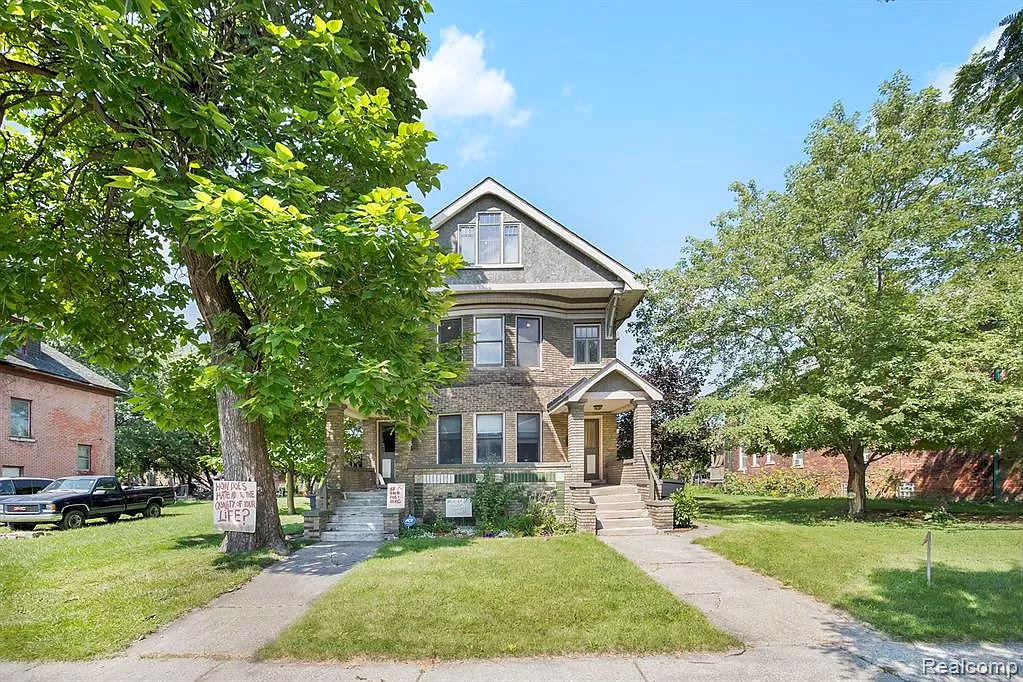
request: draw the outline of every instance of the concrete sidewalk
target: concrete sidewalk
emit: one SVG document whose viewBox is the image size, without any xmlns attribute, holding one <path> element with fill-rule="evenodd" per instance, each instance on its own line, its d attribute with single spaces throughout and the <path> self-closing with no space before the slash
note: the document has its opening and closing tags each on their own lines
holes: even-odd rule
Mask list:
<svg viewBox="0 0 1023 682">
<path fill-rule="evenodd" d="M 113 658 L 73 663 L 0 663 L 0 681 L 138 682 L 147 680 L 177 682 L 259 681 L 422 682 L 512 682 L 579 681 L 667 682 L 677 680 L 773 680 L 817 682 L 832 680 L 901 680 L 940 679 L 925 668 L 925 658 L 951 665 L 960 660 L 1018 665 L 1017 678 L 1023 677 L 1023 646 L 929 646 L 895 643 L 843 614 L 728 561 L 690 542 L 694 538 L 717 531 L 711 527 L 687 534 L 604 538 L 607 543 L 624 554 L 676 595 L 701 609 L 713 623 L 746 641 L 745 651 L 671 656 L 575 656 L 546 658 L 508 658 L 476 661 L 301 664 L 255 661 L 255 653 L 304 612 L 311 602 L 336 583 L 351 566 L 376 551 L 377 543 L 335 545 L 322 543 L 304 549 L 266 570 L 246 585 L 190 613 Z M 986 676 L 982 679 L 1007 679 L 1003 674 Z"/>
<path fill-rule="evenodd" d="M 935 679 L 924 670 L 926 659 L 948 663 L 959 659 L 1016 664 L 1023 678 L 1023 644 L 1003 645 L 929 645 L 895 642 L 846 614 L 791 589 L 774 580 L 737 565 L 700 546 L 692 544 L 692 540 L 719 533 L 721 529 L 707 525 L 690 532 L 640 537 L 617 536 L 601 538 L 681 599 L 699 608 L 713 624 L 741 638 L 748 646 L 742 657 L 761 662 L 752 677 L 759 679 L 788 679 L 793 670 L 816 671 L 820 679 Z"/>
<path fill-rule="evenodd" d="M 131 646 L 122 656 L 130 659 L 150 657 L 205 657 L 221 659 L 234 658 L 249 659 L 306 611 L 311 603 L 340 580 L 352 566 L 375 553 L 381 542 L 362 542 L 357 543 L 320 543 L 298 550 L 292 555 L 272 565 L 237 590 L 223 594 L 205 606 L 194 610 Z"/>
</svg>

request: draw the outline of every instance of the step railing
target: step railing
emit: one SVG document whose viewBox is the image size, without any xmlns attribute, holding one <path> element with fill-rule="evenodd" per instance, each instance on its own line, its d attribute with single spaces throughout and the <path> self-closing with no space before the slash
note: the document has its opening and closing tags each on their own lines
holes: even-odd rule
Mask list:
<svg viewBox="0 0 1023 682">
<path fill-rule="evenodd" d="M 656 501 L 661 499 L 661 482 L 658 478 L 654 470 L 648 455 L 642 447 L 634 447 L 635 454 L 642 464 L 647 477 L 647 496 L 650 501 Z"/>
</svg>

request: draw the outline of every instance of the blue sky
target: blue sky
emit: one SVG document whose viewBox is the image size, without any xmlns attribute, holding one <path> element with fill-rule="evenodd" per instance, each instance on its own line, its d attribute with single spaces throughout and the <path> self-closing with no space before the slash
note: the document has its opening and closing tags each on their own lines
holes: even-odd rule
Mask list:
<svg viewBox="0 0 1023 682">
<path fill-rule="evenodd" d="M 850 110 L 865 110 L 874 100 L 880 83 L 901 69 L 919 86 L 943 84 L 980 43 L 991 40 L 999 19 L 1018 8 L 1018 2 L 949 1 L 936 2 L 708 3 L 670 2 L 439 2 L 424 25 L 431 42 L 430 55 L 415 80 L 428 108 L 425 119 L 440 139 L 430 147 L 430 159 L 449 165 L 441 177 L 442 187 L 422 200 L 431 214 L 489 174 L 636 271 L 674 264 L 684 238 L 711 236 L 710 220 L 731 206 L 730 182 L 753 179 L 763 187 L 780 188 L 786 167 L 801 160 L 803 141 L 812 123 L 839 100 Z"/>
</svg>

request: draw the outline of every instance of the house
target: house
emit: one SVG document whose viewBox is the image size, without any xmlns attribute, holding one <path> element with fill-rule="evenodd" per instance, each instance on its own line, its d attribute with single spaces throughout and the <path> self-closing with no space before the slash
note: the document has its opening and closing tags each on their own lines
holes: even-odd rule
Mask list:
<svg viewBox="0 0 1023 682">
<path fill-rule="evenodd" d="M 394 417 L 347 415 L 361 419 L 363 428 L 363 468 L 343 467 L 343 439 L 342 408 L 328 409 L 328 502 L 373 488 L 377 474 L 386 482 L 405 483 L 412 514 L 431 513 L 457 521 L 471 514 L 467 503 L 480 476 L 488 469 L 502 480 L 522 485 L 533 497 L 552 500 L 561 518 L 572 520 L 585 530 L 631 528 L 653 531 L 650 514 L 663 526 L 666 511 L 657 501 L 649 465 L 651 403 L 663 395 L 617 357 L 619 329 L 644 296 L 645 288 L 632 271 L 493 179 L 488 177 L 435 215 L 432 224 L 444 249 L 461 253 L 466 264 L 448 283 L 455 302 L 438 330 L 438 342 L 458 345 L 468 371 L 464 379 L 431 397 L 435 415 L 426 429 L 409 442 L 398 438 Z M 616 414 L 635 410 L 635 459 L 617 459 Z M 603 521 L 599 502 L 614 497 L 620 509 Z"/>
<path fill-rule="evenodd" d="M 938 451 L 914 451 L 893 453 L 870 462 L 867 471 L 868 494 L 877 497 L 913 496 L 932 497 L 943 496 L 960 500 L 998 498 L 1012 500 L 1023 498 L 1023 457 L 950 449 Z M 818 450 L 803 450 L 790 455 L 756 454 L 739 447 L 718 453 L 712 462 L 712 474 L 716 468 L 743 477 L 764 476 L 780 471 L 812 479 L 822 496 L 845 496 L 847 483 L 847 465 L 844 457 L 826 455 Z M 721 482 L 723 475 L 717 479 L 712 475 L 710 482 Z"/>
<path fill-rule="evenodd" d="M 114 474 L 114 398 L 125 391 L 104 377 L 45 343 L 30 341 L 12 353 L 0 358 L 0 422 L 6 426 L 6 432 L 0 442 L 0 476 L 40 476 L 53 478 L 78 474 Z"/>
</svg>

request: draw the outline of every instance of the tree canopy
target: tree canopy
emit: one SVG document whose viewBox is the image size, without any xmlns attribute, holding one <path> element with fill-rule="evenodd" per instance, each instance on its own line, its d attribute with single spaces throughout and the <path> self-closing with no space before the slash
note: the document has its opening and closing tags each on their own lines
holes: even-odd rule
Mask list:
<svg viewBox="0 0 1023 682">
<path fill-rule="evenodd" d="M 850 513 L 857 516 L 866 510 L 866 465 L 893 452 L 929 446 L 985 445 L 1010 439 L 1023 402 L 1017 382 L 991 382 L 991 369 L 1019 361 L 983 318 L 995 312 L 988 306 L 962 306 L 974 285 L 966 270 L 991 254 L 992 237 L 1013 219 L 1014 206 L 1004 201 L 996 145 L 976 138 L 977 123 L 931 88 L 915 93 L 904 76 L 883 84 L 880 97 L 867 116 L 848 114 L 840 105 L 815 124 L 806 142 L 806 160 L 788 170 L 784 192 L 764 192 L 752 183 L 735 185 L 736 206 L 716 220 L 717 239 L 690 241 L 677 268 L 661 274 L 653 298 L 678 313 L 661 321 L 661 335 L 719 370 L 716 393 L 700 401 L 696 419 L 724 419 L 731 439 L 759 451 L 791 452 L 811 447 L 846 458 L 849 469 Z"/>
<path fill-rule="evenodd" d="M 396 414 L 413 426 L 425 420 L 431 388 L 455 376 L 455 366 L 438 353 L 429 325 L 439 320 L 448 304 L 442 281 L 457 265 L 459 256 L 441 253 L 427 219 L 404 187 L 435 188 L 440 167 L 425 158 L 426 145 L 434 138 L 417 119 L 422 108 L 410 78 L 427 44 L 419 26 L 428 4 L 412 0 L 290 2 L 13 0 L 0 20 L 0 115 L 2 122 L 0 241 L 5 245 L 0 282 L 0 309 L 6 345 L 20 342 L 28 327 L 6 321 L 12 314 L 70 336 L 100 363 L 153 363 L 185 341 L 202 349 L 204 386 L 217 392 L 219 434 L 226 477 L 256 481 L 261 500 L 275 493 L 264 428 L 305 404 L 347 403 L 367 413 Z M 268 546 L 287 552 L 275 504 L 260 504 L 255 534 L 227 533 L 224 546 L 229 551 Z M 201 329 L 189 329 L 182 312 L 191 299 L 202 317 Z"/>
</svg>

